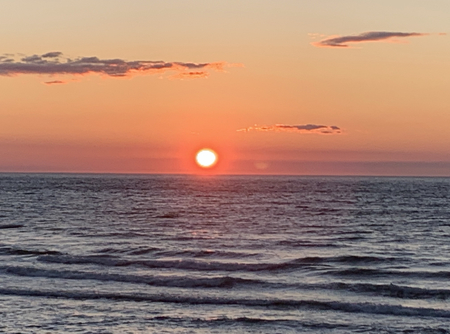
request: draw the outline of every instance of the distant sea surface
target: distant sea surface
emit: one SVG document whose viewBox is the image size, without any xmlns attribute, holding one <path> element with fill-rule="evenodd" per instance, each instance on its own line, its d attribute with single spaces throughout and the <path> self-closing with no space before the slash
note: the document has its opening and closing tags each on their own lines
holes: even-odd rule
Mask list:
<svg viewBox="0 0 450 334">
<path fill-rule="evenodd" d="M 450 178 L 436 178 L 223 176 L 0 174 L 0 333 L 450 333 Z"/>
</svg>

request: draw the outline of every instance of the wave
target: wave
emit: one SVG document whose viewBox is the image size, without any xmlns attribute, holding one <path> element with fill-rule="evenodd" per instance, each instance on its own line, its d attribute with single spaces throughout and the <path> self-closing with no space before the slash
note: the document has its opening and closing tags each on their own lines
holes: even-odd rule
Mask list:
<svg viewBox="0 0 450 334">
<path fill-rule="evenodd" d="M 221 258 L 241 258 L 258 257 L 262 255 L 258 253 L 251 253 L 230 251 L 208 250 L 205 249 L 201 250 L 190 249 L 170 250 L 160 248 L 152 247 L 141 247 L 133 249 L 123 249 L 113 248 L 107 247 L 96 252 L 103 254 L 117 254 L 140 255 L 151 254 L 155 256 L 178 257 L 183 257 L 206 258 L 212 257 Z"/>
<path fill-rule="evenodd" d="M 319 289 L 328 290 L 343 290 L 351 292 L 403 299 L 434 299 L 445 300 L 450 298 L 450 289 L 429 289 L 391 284 L 350 283 L 342 282 L 328 283 L 324 284 L 282 283 L 270 282 L 257 279 L 247 279 L 225 275 L 226 276 L 206 277 L 180 276 L 130 275 L 92 272 L 88 271 L 59 270 L 45 269 L 30 267 L 8 266 L 0 266 L 0 271 L 12 275 L 27 277 L 35 277 L 80 280 L 91 280 L 143 284 L 154 286 L 174 287 L 185 288 L 223 288 L 252 287 L 257 286 L 275 289 L 292 289 L 315 290 Z"/>
<path fill-rule="evenodd" d="M 223 262 L 184 260 L 124 260 L 117 257 L 104 255 L 96 256 L 83 256 L 61 255 L 43 255 L 38 257 L 38 261 L 50 263 L 75 264 L 92 264 L 106 266 L 142 266 L 153 269 L 157 268 L 190 270 L 203 271 L 273 271 L 291 269 L 308 266 L 316 263 L 316 258 L 305 258 L 286 262 L 276 263 L 261 263 Z"/>
<path fill-rule="evenodd" d="M 36 290 L 29 290 L 9 288 L 0 288 L 0 295 L 26 296 L 50 298 L 62 298 L 78 300 L 91 300 L 102 299 L 120 301 L 143 302 L 151 302 L 172 303 L 194 305 L 236 305 L 250 307 L 297 309 L 303 309 L 321 311 L 334 311 L 348 313 L 378 314 L 411 317 L 425 317 L 450 318 L 450 310 L 444 310 L 431 308 L 411 307 L 398 305 L 365 303 L 350 303 L 334 301 L 298 300 L 272 299 L 244 299 L 222 298 L 198 297 L 192 297 L 158 294 L 153 295 L 138 293 L 134 294 L 128 293 L 120 293 L 98 292 L 74 291 Z"/>
<path fill-rule="evenodd" d="M 372 263 L 403 262 L 406 260 L 403 258 L 390 257 L 370 256 L 348 255 L 344 255 L 346 256 L 340 256 L 328 258 L 327 261 L 347 264 Z"/>
<path fill-rule="evenodd" d="M 381 277 L 404 277 L 421 278 L 444 279 L 450 279 L 450 271 L 412 271 L 392 270 L 369 268 L 347 268 L 349 269 L 337 270 L 333 270 L 325 271 L 320 274 L 325 275 L 352 277 L 368 277 L 372 278 Z"/>
<path fill-rule="evenodd" d="M 190 326 L 194 325 L 197 326 L 211 325 L 216 326 L 230 325 L 234 327 L 237 325 L 260 325 L 277 326 L 277 332 L 280 332 L 280 325 L 287 329 L 296 330 L 300 328 L 314 329 L 316 330 L 325 329 L 336 329 L 338 328 L 350 331 L 356 327 L 350 324 L 335 323 L 317 322 L 306 320 L 296 320 L 280 318 L 268 318 L 242 317 L 228 317 L 224 316 L 215 318 L 210 317 L 206 319 L 202 318 L 184 318 L 165 316 L 155 316 L 152 320 L 168 322 L 175 322 L 179 325 Z M 357 326 L 360 331 L 362 326 Z M 441 333 L 447 333 L 446 331 Z"/>
<path fill-rule="evenodd" d="M 50 263 L 73 264 L 95 264 L 105 266 L 117 266 L 126 265 L 126 261 L 122 260 L 118 257 L 110 255 L 101 255 L 83 256 L 61 255 L 42 255 L 37 258 L 38 261 Z"/>
<path fill-rule="evenodd" d="M 91 264 L 105 266 L 143 266 L 149 268 L 159 268 L 188 270 L 205 271 L 248 271 L 252 272 L 257 271 L 271 271 L 290 270 L 315 267 L 320 266 L 323 268 L 327 268 L 333 263 L 355 264 L 364 263 L 378 263 L 393 262 L 399 260 L 396 258 L 388 258 L 369 256 L 357 256 L 319 257 L 304 257 L 284 262 L 274 263 L 223 262 L 219 261 L 202 261 L 189 259 L 169 260 L 157 260 L 125 259 L 112 255 L 102 255 L 80 256 L 57 254 L 44 254 L 38 257 L 38 261 L 50 263 L 75 264 Z M 206 258 L 210 256 L 223 257 L 227 258 L 234 257 L 241 258 L 248 255 L 231 252 L 189 251 L 162 251 L 160 255 L 178 256 L 185 255 L 200 258 Z M 352 268 L 338 271 L 327 271 L 326 273 L 345 276 L 352 275 L 384 275 L 383 271 L 375 269 Z M 254 256 L 258 254 L 250 254 Z"/>
<path fill-rule="evenodd" d="M 10 224 L 2 224 L 0 225 L 0 229 L 11 229 L 24 227 L 24 225 L 20 224 L 16 224 L 12 223 Z"/>
<path fill-rule="evenodd" d="M 53 270 L 28 267 L 16 267 L 11 266 L 7 267 L 0 267 L 0 271 L 9 274 L 26 277 L 33 277 L 52 278 L 78 280 L 86 280 L 109 281 L 127 283 L 144 284 L 154 286 L 174 287 L 185 288 L 232 288 L 240 285 L 251 286 L 264 284 L 263 281 L 224 276 L 202 278 L 198 277 L 161 276 L 137 275 L 127 275 L 104 273 L 99 273 L 83 271 Z"/>
<path fill-rule="evenodd" d="M 296 334 L 300 330 L 319 332 L 320 333 L 339 330 L 348 333 L 400 333 L 398 332 L 413 334 L 433 333 L 446 334 L 450 333 L 448 329 L 443 327 L 415 326 L 409 326 L 405 327 L 404 324 L 399 325 L 391 323 L 387 325 L 383 323 L 375 322 L 369 324 L 365 324 L 340 321 L 325 321 L 322 318 L 317 321 L 313 319 L 302 319 L 296 320 L 283 318 L 249 317 L 230 317 L 224 316 L 215 318 L 211 317 L 207 318 L 203 318 L 159 316 L 155 316 L 150 320 L 157 321 L 161 321 L 165 323 L 174 323 L 178 326 L 182 326 L 187 329 L 192 327 L 201 328 L 204 326 L 217 326 L 221 329 L 225 326 L 232 326 L 235 332 L 237 326 L 243 326 L 240 332 L 248 332 L 248 325 L 264 326 L 264 332 L 273 332 L 272 326 L 276 326 L 276 333 L 296 331 Z"/>
<path fill-rule="evenodd" d="M 159 268 L 204 271 L 272 271 L 292 267 L 292 264 L 288 263 L 240 263 L 208 262 L 189 260 L 123 260 L 118 258 L 106 256 L 77 256 L 63 255 L 61 256 L 45 255 L 38 257 L 38 260 L 43 262 L 69 264 L 93 264 L 105 266 L 142 266 L 155 269 Z"/>
<path fill-rule="evenodd" d="M 181 256 L 185 257 L 204 258 L 231 258 L 236 259 L 243 258 L 258 257 L 262 254 L 254 253 L 249 253 L 228 251 L 206 250 L 165 250 L 163 251 L 156 252 L 156 255 L 161 256 L 167 256 L 174 257 Z"/>
<path fill-rule="evenodd" d="M 62 253 L 58 252 L 58 251 L 44 250 L 38 250 L 26 249 L 10 247 L 0 247 L 0 254 L 5 255 L 33 255 L 37 256 L 42 255 L 62 255 Z"/>
<path fill-rule="evenodd" d="M 106 254 L 119 254 L 138 255 L 142 255 L 156 253 L 161 251 L 161 248 L 151 247 L 141 247 L 133 249 L 115 248 L 109 247 L 101 249 L 97 251 L 97 253 Z"/>
<path fill-rule="evenodd" d="M 427 289 L 415 287 L 397 285 L 395 284 L 381 284 L 359 283 L 341 283 L 334 283 L 318 286 L 319 287 L 335 290 L 343 290 L 355 292 L 370 293 L 390 297 L 405 299 L 439 299 L 444 300 L 450 298 L 450 289 Z"/>
<path fill-rule="evenodd" d="M 115 254 L 139 255 L 152 254 L 156 256 L 181 257 L 194 258 L 216 258 L 235 259 L 252 258 L 258 257 L 262 254 L 256 253 L 249 253 L 228 251 L 206 250 L 164 250 L 160 248 L 152 247 L 145 247 L 129 250 L 106 248 L 97 251 L 101 254 L 86 256 L 79 256 L 64 254 L 58 251 L 25 249 L 12 247 L 0 247 L 0 254 L 11 255 L 33 255 L 40 256 L 38 260 L 44 262 L 71 264 L 95 264 L 109 266 L 127 266 L 135 264 L 155 268 L 162 267 L 160 268 L 175 267 L 181 269 L 208 270 L 217 270 L 217 266 L 222 270 L 228 270 L 232 271 L 239 270 L 257 271 L 262 270 L 294 269 L 305 265 L 333 263 L 352 264 L 385 263 L 406 261 L 406 260 L 393 257 L 364 256 L 350 255 L 331 257 L 304 257 L 285 262 L 277 263 L 247 263 L 201 262 L 185 259 L 187 260 L 124 260 Z M 344 270 L 335 274 L 346 275 L 370 273 L 372 269 L 367 270 L 355 268 Z"/>
<path fill-rule="evenodd" d="M 302 240 L 301 241 L 297 240 L 281 240 L 276 244 L 283 246 L 296 247 L 311 248 L 309 247 L 316 248 L 341 248 L 344 246 L 333 243 L 314 242 Z"/>
</svg>

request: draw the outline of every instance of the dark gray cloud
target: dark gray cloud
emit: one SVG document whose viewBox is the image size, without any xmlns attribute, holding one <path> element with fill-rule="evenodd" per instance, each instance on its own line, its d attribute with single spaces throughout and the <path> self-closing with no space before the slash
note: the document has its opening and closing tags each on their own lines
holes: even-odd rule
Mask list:
<svg viewBox="0 0 450 334">
<path fill-rule="evenodd" d="M 49 52 L 47 53 L 42 55 L 41 57 L 44 58 L 54 58 L 62 56 L 62 53 L 60 52 Z"/>
<path fill-rule="evenodd" d="M 337 126 L 332 126 L 311 124 L 297 125 L 275 124 L 277 125 L 263 126 L 259 126 L 257 125 L 242 129 L 236 131 L 243 131 L 247 132 L 252 131 L 262 131 L 269 132 L 267 131 L 278 132 L 294 132 L 305 133 L 328 134 L 339 134 L 343 131 Z"/>
<path fill-rule="evenodd" d="M 381 32 L 365 32 L 358 35 L 353 35 L 333 37 L 329 37 L 318 42 L 312 43 L 312 45 L 319 47 L 327 47 L 348 48 L 350 43 L 355 43 L 368 42 L 392 40 L 392 38 L 404 38 L 418 36 L 424 36 L 429 34 L 423 33 L 413 33 L 391 32 Z"/>
<path fill-rule="evenodd" d="M 225 62 L 203 63 L 177 62 L 152 61 L 148 60 L 128 61 L 120 59 L 101 59 L 97 57 L 79 57 L 74 59 L 64 58 L 62 52 L 49 52 L 41 55 L 36 55 L 26 56 L 16 60 L 6 55 L 0 56 L 0 75 L 5 76 L 12 76 L 22 74 L 49 75 L 53 76 L 58 75 L 76 75 L 99 74 L 114 77 L 121 77 L 130 76 L 138 74 L 149 74 L 162 73 L 167 71 L 171 71 L 175 73 L 174 77 L 189 77 L 193 78 L 206 77 L 210 70 L 219 71 L 223 71 L 225 67 L 236 66 L 240 64 L 229 64 Z"/>
</svg>

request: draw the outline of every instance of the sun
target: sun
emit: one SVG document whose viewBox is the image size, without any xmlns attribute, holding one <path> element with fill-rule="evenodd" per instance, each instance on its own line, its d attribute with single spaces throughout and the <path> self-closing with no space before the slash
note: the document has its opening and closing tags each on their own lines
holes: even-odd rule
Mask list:
<svg viewBox="0 0 450 334">
<path fill-rule="evenodd" d="M 207 148 L 204 148 L 197 152 L 196 156 L 195 158 L 198 165 L 203 168 L 208 168 L 212 167 L 217 163 L 218 157 L 217 153 L 211 149 Z"/>
</svg>

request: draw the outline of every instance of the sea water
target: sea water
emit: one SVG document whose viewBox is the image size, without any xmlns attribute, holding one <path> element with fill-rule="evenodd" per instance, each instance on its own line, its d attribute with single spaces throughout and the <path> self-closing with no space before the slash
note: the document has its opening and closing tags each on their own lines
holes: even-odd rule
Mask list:
<svg viewBox="0 0 450 334">
<path fill-rule="evenodd" d="M 9 333 L 400 333 L 450 333 L 450 178 L 428 178 L 234 176 L 0 174 L 0 332 Z"/>
</svg>

